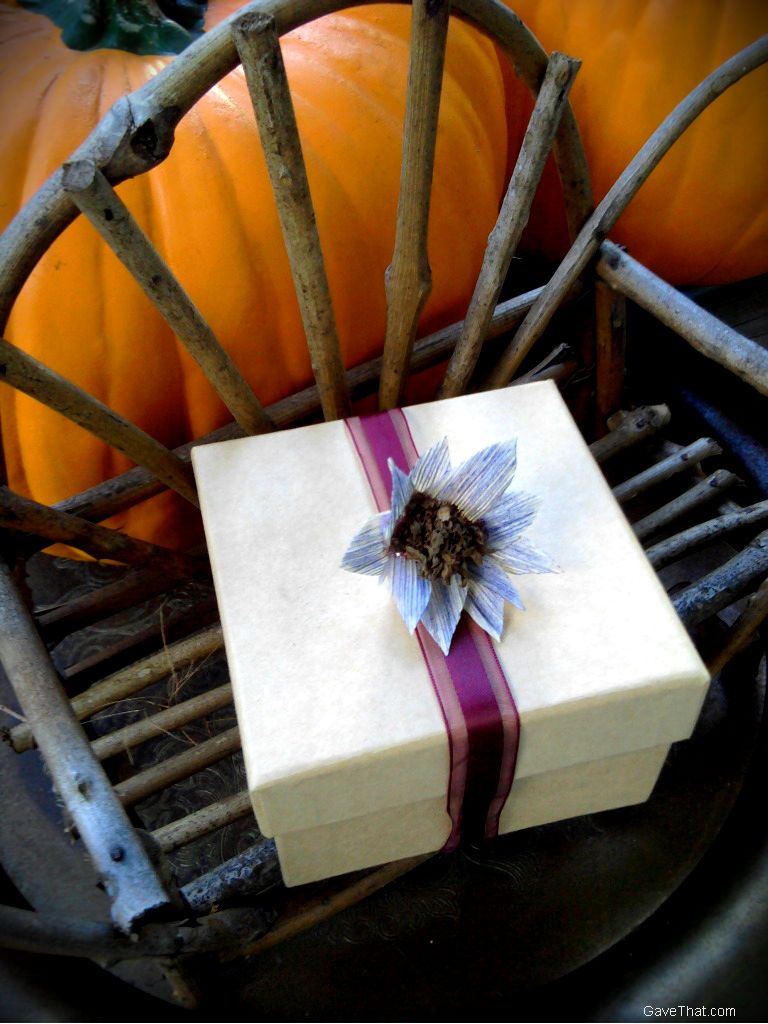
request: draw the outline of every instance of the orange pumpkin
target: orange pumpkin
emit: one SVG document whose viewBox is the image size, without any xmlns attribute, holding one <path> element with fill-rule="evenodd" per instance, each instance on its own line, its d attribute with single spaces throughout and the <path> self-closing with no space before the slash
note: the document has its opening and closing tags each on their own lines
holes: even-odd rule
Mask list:
<svg viewBox="0 0 768 1024">
<path fill-rule="evenodd" d="M 601 199 L 647 138 L 678 103 L 711 71 L 768 30 L 768 5 L 762 0 L 580 0 L 572 4 L 555 0 L 506 0 L 548 51 L 558 49 L 583 60 L 570 97 L 582 135 L 597 200 Z M 651 175 L 610 235 L 663 277 L 677 284 L 722 283 L 768 272 L 768 204 L 765 197 L 768 160 L 768 68 L 761 68 L 723 94 L 687 131 Z M 557 179 L 550 165 L 533 209 L 526 240 L 527 251 L 542 253 L 555 262 L 568 249 Z M 508 121 L 512 153 L 518 151 L 531 102 L 514 78 L 508 80 Z"/>
<path fill-rule="evenodd" d="M 242 71 L 237 69 L 206 95 L 180 123 L 170 158 L 149 173 L 117 189 L 265 404 L 310 383 L 311 371 L 285 251 Z M 326 17 L 285 36 L 282 45 L 306 160 L 345 362 L 351 367 L 379 351 L 385 324 L 384 273 L 393 249 L 409 39 L 409 10 L 383 5 Z M 135 283 L 83 218 L 77 219 L 52 246 L 23 289 L 8 326 L 9 339 L 172 447 L 216 428 L 231 418 L 196 366 Z M 115 50 L 71 51 L 48 18 L 2 2 L 0 9 L 0 125 L 4 155 L 0 167 L 0 228 L 83 139 L 119 96 L 140 86 L 173 58 L 143 57 Z M 429 244 L 434 286 L 422 320 L 424 332 L 459 317 L 470 295 L 503 187 L 506 135 L 500 72 L 492 45 L 458 21 L 450 29 L 437 151 Z M 28 397 L 1 387 L 3 440 L 11 488 L 52 503 L 129 468 L 127 459 Z M 167 493 L 110 521 L 136 536 L 177 546 L 192 540 L 197 518 L 178 512 L 185 503 Z M 206 20 L 209 28 L 241 5 L 234 0 L 211 0 Z"/>
</svg>

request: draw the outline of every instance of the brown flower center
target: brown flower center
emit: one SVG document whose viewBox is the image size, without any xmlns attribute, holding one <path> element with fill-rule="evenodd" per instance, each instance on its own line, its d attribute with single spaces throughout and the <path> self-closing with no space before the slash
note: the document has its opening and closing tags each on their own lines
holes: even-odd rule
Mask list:
<svg viewBox="0 0 768 1024">
<path fill-rule="evenodd" d="M 486 539 L 486 531 L 483 522 L 469 520 L 455 505 L 439 501 L 425 493 L 416 492 L 410 499 L 403 513 L 394 528 L 390 545 L 391 552 L 415 561 L 420 574 L 430 580 L 441 580 L 447 584 L 454 574 L 459 574 L 465 581 L 471 564 L 479 565 L 483 557 Z"/>
</svg>

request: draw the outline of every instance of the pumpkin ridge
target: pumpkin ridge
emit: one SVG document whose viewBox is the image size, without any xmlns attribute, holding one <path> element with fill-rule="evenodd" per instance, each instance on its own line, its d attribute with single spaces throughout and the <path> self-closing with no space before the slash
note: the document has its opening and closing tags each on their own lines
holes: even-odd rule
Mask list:
<svg viewBox="0 0 768 1024">
<path fill-rule="evenodd" d="M 27 192 L 27 176 L 20 176 L 15 183 L 15 203 L 8 203 L 9 224 L 16 209 L 20 208 L 32 192 Z M 29 158 L 35 147 L 36 132 L 37 124 L 31 122 L 23 132 L 24 141 L 20 164 L 25 167 L 29 166 Z M 59 69 L 51 80 L 46 86 L 40 98 L 40 104 L 51 91 L 55 82 L 59 80 L 64 69 Z M 0 222 L 0 230 L 4 230 L 7 225 Z"/>
<path fill-rule="evenodd" d="M 322 78 L 336 86 L 343 88 L 366 104 L 372 105 L 371 93 L 348 76 L 340 76 L 333 70 L 324 65 L 319 66 L 313 62 L 311 56 L 304 53 L 302 48 L 292 48 L 290 58 L 292 69 L 302 67 L 312 71 L 313 77 Z M 396 127 L 400 131 L 403 123 L 404 94 L 397 93 L 393 90 L 384 96 L 377 95 L 375 99 L 375 109 L 382 112 L 382 125 L 386 120 L 387 126 Z M 320 109 L 316 103 L 311 109 L 320 112 L 329 123 L 333 123 L 332 114 Z M 309 106 L 309 102 L 302 96 L 302 101 Z M 386 105 L 384 100 L 391 100 L 391 105 Z M 321 53 L 323 48 L 318 47 Z"/>
</svg>

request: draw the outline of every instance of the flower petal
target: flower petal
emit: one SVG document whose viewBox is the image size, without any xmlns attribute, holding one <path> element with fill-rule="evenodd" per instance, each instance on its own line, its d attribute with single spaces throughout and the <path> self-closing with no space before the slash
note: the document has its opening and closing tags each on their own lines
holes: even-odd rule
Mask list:
<svg viewBox="0 0 768 1024">
<path fill-rule="evenodd" d="M 451 472 L 451 468 L 447 438 L 443 438 L 439 443 L 433 446 L 417 460 L 410 475 L 414 490 L 425 493 L 432 493 Z"/>
<path fill-rule="evenodd" d="M 485 559 L 480 566 L 471 568 L 471 580 L 474 584 L 477 592 L 477 588 L 495 593 L 505 601 L 508 601 L 523 611 L 524 606 L 519 594 L 502 568 L 490 559 Z"/>
<path fill-rule="evenodd" d="M 486 547 L 490 553 L 505 546 L 531 525 L 540 505 L 540 499 L 532 495 L 521 492 L 516 492 L 505 496 L 492 510 L 484 521 L 486 529 Z"/>
<path fill-rule="evenodd" d="M 401 471 L 390 457 L 388 464 L 392 480 L 391 515 L 393 524 L 396 524 L 402 515 L 413 493 L 414 488 L 409 476 Z"/>
<path fill-rule="evenodd" d="M 430 599 L 433 585 L 418 570 L 416 561 L 401 556 L 392 558 L 392 592 L 394 600 L 409 632 L 413 633 Z"/>
<path fill-rule="evenodd" d="M 372 517 L 353 538 L 341 562 L 341 567 L 349 571 L 374 576 L 380 576 L 386 571 L 388 556 L 390 513 L 384 512 Z"/>
<path fill-rule="evenodd" d="M 484 585 L 474 581 L 470 581 L 465 609 L 478 625 L 496 639 L 500 640 L 503 629 L 504 611 L 504 599 Z"/>
<path fill-rule="evenodd" d="M 435 496 L 439 499 L 457 505 L 460 510 L 471 519 L 482 518 L 503 495 L 513 478 L 516 466 L 516 440 L 511 440 L 492 445 L 473 455 L 454 471 Z"/>
<path fill-rule="evenodd" d="M 467 590 L 461 586 L 458 576 L 453 575 L 449 585 L 437 581 L 432 584 L 432 596 L 422 616 L 423 624 L 444 654 L 448 654 L 453 636 L 466 600 Z"/>
<path fill-rule="evenodd" d="M 538 573 L 561 572 L 559 566 L 546 554 L 525 538 L 519 537 L 494 550 L 492 557 L 510 571 L 514 573 Z"/>
</svg>

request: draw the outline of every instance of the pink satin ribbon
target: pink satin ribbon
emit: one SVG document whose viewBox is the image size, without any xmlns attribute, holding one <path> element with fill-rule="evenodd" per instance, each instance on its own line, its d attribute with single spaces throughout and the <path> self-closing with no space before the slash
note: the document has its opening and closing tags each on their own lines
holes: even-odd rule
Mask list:
<svg viewBox="0 0 768 1024">
<path fill-rule="evenodd" d="M 519 715 L 510 688 L 490 637 L 463 612 L 448 654 L 444 655 L 425 628 L 419 623 L 416 634 L 428 673 L 442 711 L 449 743 L 450 765 L 446 805 L 452 822 L 451 832 L 444 846 L 445 851 L 455 849 L 461 840 L 476 841 L 498 835 L 499 816 L 512 786 L 519 742 Z M 406 474 L 416 462 L 418 455 L 407 421 L 401 409 L 372 416 L 351 418 L 345 421 L 379 511 L 389 510 L 392 486 L 387 460 L 391 459 Z"/>
</svg>

